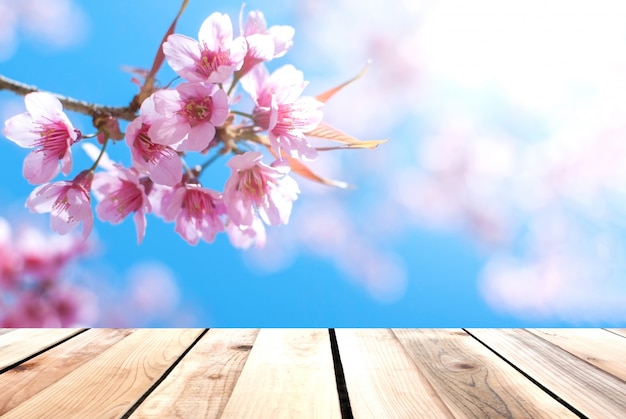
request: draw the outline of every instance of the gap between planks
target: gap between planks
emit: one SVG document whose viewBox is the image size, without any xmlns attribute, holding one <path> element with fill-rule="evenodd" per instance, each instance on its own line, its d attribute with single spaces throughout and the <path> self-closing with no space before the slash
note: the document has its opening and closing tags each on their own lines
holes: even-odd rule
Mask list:
<svg viewBox="0 0 626 419">
<path fill-rule="evenodd" d="M 594 364 L 582 356 L 593 340 L 593 335 L 598 329 L 562 329 L 563 337 L 552 336 L 541 329 L 533 331 L 525 329 L 469 329 L 468 332 L 497 355 L 548 391 L 580 417 L 626 417 L 626 382 L 613 373 L 619 374 L 619 369 L 608 371 L 602 368 L 599 363 Z M 626 340 L 611 334 L 607 331 L 600 331 L 607 334 L 603 339 L 611 339 L 613 347 L 605 352 L 609 358 L 617 356 L 620 361 L 623 357 L 615 354 L 626 353 Z M 569 335 L 570 340 L 573 335 L 580 345 L 566 343 L 565 335 Z M 599 358 L 603 358 L 601 346 L 596 345 L 595 353 Z"/>
</svg>

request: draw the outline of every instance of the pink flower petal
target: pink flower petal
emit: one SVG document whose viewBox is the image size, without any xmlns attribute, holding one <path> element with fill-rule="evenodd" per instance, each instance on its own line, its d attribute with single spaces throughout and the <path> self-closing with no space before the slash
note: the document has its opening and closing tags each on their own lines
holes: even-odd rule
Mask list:
<svg viewBox="0 0 626 419">
<path fill-rule="evenodd" d="M 147 162 L 148 174 L 152 180 L 156 183 L 168 186 L 173 186 L 180 182 L 182 175 L 182 163 L 180 158 L 175 151 L 168 149 L 164 149 L 161 156 L 158 161 L 151 161 Z"/>
<path fill-rule="evenodd" d="M 209 144 L 215 136 L 216 129 L 213 125 L 205 123 L 197 126 L 190 129 L 189 134 L 187 139 L 184 143 L 182 147 L 184 150 L 193 151 L 201 151 L 207 148 Z"/>
<path fill-rule="evenodd" d="M 146 225 L 146 217 L 144 212 L 142 211 L 136 211 L 133 217 L 136 227 L 138 242 L 138 244 L 141 244 L 145 235 Z"/>
<path fill-rule="evenodd" d="M 35 131 L 35 123 L 31 115 L 27 113 L 22 113 L 7 120 L 4 125 L 3 134 L 10 140 L 21 147 L 26 148 L 31 148 L 37 145 L 36 141 L 41 138 L 40 134 Z"/>
<path fill-rule="evenodd" d="M 58 116 L 63 115 L 63 110 L 61 102 L 51 94 L 43 92 L 32 92 L 34 93 L 27 94 L 24 99 L 26 109 L 31 116 L 36 120 L 41 119 L 57 119 Z"/>
<path fill-rule="evenodd" d="M 194 71 L 196 61 L 200 59 L 200 49 L 197 41 L 184 35 L 176 34 L 171 34 L 163 45 L 163 52 L 171 68 L 182 77 L 190 81 L 202 81 L 203 77 Z"/>
<path fill-rule="evenodd" d="M 229 15 L 215 12 L 203 21 L 199 30 L 198 39 L 210 49 L 210 50 L 215 51 L 224 46 L 228 47 L 233 39 L 233 30 L 231 21 Z"/>
<path fill-rule="evenodd" d="M 41 151 L 34 151 L 29 153 L 25 159 L 23 165 L 23 175 L 30 184 L 40 184 L 48 182 L 54 178 L 60 171 L 58 160 L 46 159 L 45 154 Z"/>
</svg>

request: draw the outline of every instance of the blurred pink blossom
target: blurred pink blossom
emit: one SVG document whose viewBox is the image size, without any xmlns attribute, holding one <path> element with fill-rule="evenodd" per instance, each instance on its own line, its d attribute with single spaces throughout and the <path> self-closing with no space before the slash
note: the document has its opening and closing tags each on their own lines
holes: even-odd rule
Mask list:
<svg viewBox="0 0 626 419">
<path fill-rule="evenodd" d="M 265 246 L 267 239 L 267 234 L 263 223 L 260 218 L 255 216 L 251 225 L 247 226 L 246 225 L 238 226 L 231 221 L 227 220 L 225 229 L 232 245 L 238 248 L 246 249 L 250 247 L 254 244 L 256 248 L 262 248 Z"/>
<path fill-rule="evenodd" d="M 248 256 L 257 267 L 283 268 L 298 251 L 311 251 L 332 261 L 354 281 L 377 297 L 394 287 L 390 278 L 419 281 L 420 254 L 414 255 L 408 266 L 387 250 L 399 238 L 424 230 L 444 232 L 452 241 L 465 234 L 477 244 L 475 257 L 485 263 L 482 271 L 468 275 L 492 307 L 523 318 L 558 319 L 575 322 L 624 321 L 626 292 L 621 273 L 626 266 L 623 220 L 626 216 L 625 113 L 620 98 L 626 96 L 624 6 L 615 1 L 592 6 L 583 2 L 568 3 L 568 14 L 562 14 L 562 1 L 548 5 L 536 0 L 510 7 L 493 0 L 434 2 L 385 2 L 381 0 L 361 4 L 353 0 L 298 2 L 299 32 L 307 44 L 298 61 L 312 65 L 321 60 L 330 64 L 328 74 L 351 74 L 371 58 L 369 71 L 360 81 L 349 86 L 350 94 L 337 94 L 325 107 L 330 122 L 361 137 L 389 136 L 391 140 L 374 155 L 365 153 L 349 160 L 336 155 L 323 159 L 335 177 L 368 185 L 366 192 L 347 200 L 336 199 L 333 192 L 301 184 L 326 205 L 302 205 L 290 223 L 294 232 L 276 231 L 267 251 L 255 251 Z M 380 256 L 367 273 L 359 257 L 336 257 L 331 243 L 364 243 L 367 247 L 354 253 Z M 368 275 L 373 277 L 377 267 L 387 266 L 389 273 L 377 276 L 377 286 L 368 286 Z M 349 120 L 333 119 L 349 111 Z M 311 83 L 326 83 L 326 76 Z"/>
<path fill-rule="evenodd" d="M 157 324 L 173 326 L 194 322 L 194 315 L 189 308 L 180 308 L 180 293 L 175 275 L 162 262 L 136 261 L 125 274 L 127 286 L 123 287 L 116 286 L 115 274 L 106 267 L 95 268 L 86 263 L 87 256 L 93 258 L 97 245 L 92 239 L 85 241 L 80 235 L 70 234 L 61 236 L 45 232 L 37 226 L 25 221 L 9 223 L 5 218 L 0 217 L 0 327 L 125 327 Z"/>
<path fill-rule="evenodd" d="M 19 33 L 23 32 L 26 36 L 44 44 L 49 48 L 64 48 L 75 45 L 83 41 L 88 28 L 86 16 L 78 3 L 71 0 L 0 0 L 0 61 L 9 59 L 18 48 Z"/>
<path fill-rule="evenodd" d="M 22 226 L 17 229 L 12 229 L 4 218 L 0 218 L 0 294 L 0 327 L 67 327 L 94 320 L 93 313 L 93 301 L 89 299 L 89 291 L 61 279 L 68 274 L 68 267 L 91 250 L 91 246 L 87 245 L 84 240 L 74 235 L 58 236 L 45 235 L 31 225 Z M 8 271 L 5 263 L 11 263 L 11 267 Z"/>
</svg>

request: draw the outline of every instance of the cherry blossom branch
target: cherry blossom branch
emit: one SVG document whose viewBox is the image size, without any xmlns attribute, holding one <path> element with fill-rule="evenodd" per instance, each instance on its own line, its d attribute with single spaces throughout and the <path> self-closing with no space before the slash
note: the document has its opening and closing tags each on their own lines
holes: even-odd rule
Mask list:
<svg viewBox="0 0 626 419">
<path fill-rule="evenodd" d="M 132 106 L 120 107 L 114 107 L 95 104 L 54 93 L 49 92 L 61 101 L 65 109 L 80 113 L 94 117 L 99 116 L 106 115 L 128 121 L 131 121 L 136 118 L 136 110 Z M 28 85 L 6 77 L 0 74 L 0 90 L 8 90 L 19 95 L 24 96 L 29 93 L 42 91 L 34 86 Z"/>
</svg>

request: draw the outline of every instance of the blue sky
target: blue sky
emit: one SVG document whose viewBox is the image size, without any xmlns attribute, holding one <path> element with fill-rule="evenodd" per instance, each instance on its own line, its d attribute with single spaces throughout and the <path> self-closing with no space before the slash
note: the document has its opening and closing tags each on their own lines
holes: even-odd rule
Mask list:
<svg viewBox="0 0 626 419">
<path fill-rule="evenodd" d="M 417 209 L 409 198 L 418 194 L 408 190 L 402 205 L 388 201 L 391 181 L 382 175 L 400 167 L 433 175 L 417 163 L 437 168 L 437 163 L 429 163 L 427 151 L 415 158 L 415 146 L 447 129 L 447 118 L 453 118 L 453 131 L 472 115 L 471 132 L 505 132 L 539 144 L 550 131 L 549 109 L 534 109 L 520 92 L 481 80 L 479 68 L 468 66 L 468 80 L 457 79 L 446 73 L 449 63 L 423 45 L 421 58 L 435 64 L 423 71 L 435 71 L 442 77 L 425 77 L 416 82 L 420 90 L 408 96 L 423 98 L 421 105 L 407 104 L 404 108 L 395 103 L 393 114 L 380 109 L 379 120 L 370 119 L 372 127 L 353 134 L 391 139 L 376 150 L 342 152 L 319 166 L 358 186 L 353 190 L 322 191 L 317 186 L 305 186 L 294 208 L 294 223 L 270 232 L 267 252 L 235 250 L 223 234 L 212 244 L 187 245 L 173 230 L 173 225 L 150 216 L 144 244 L 137 246 L 134 226 L 129 219 L 118 227 L 96 221 L 95 234 L 101 245 L 100 255 L 84 263 L 112 287 L 125 288 L 125 273 L 139 262 L 164 264 L 173 274 L 181 293 L 177 310 L 193 316 L 152 320 L 149 325 L 229 326 L 420 327 L 544 326 L 619 324 L 624 318 L 607 316 L 576 317 L 567 311 L 539 310 L 531 299 L 512 309 L 487 298 L 481 283 L 487 266 L 500 254 L 527 254 L 523 247 L 531 235 L 530 216 L 515 207 L 507 221 L 517 229 L 506 245 L 487 243 L 457 216 L 452 220 L 421 212 L 416 221 L 408 218 Z M 14 55 L 0 63 L 0 73 L 47 90 L 106 105 L 125 105 L 137 91 L 122 65 L 148 68 L 163 34 L 178 9 L 178 2 L 80 2 L 84 17 L 78 43 L 58 49 L 22 31 Z M 289 24 L 297 28 L 294 49 L 274 65 L 293 63 L 311 79 L 309 95 L 334 85 L 357 73 L 367 58 L 364 51 L 335 55 L 333 48 L 323 49 L 329 33 L 320 33 L 326 26 L 318 9 L 293 2 L 248 2 L 246 10 L 261 9 L 270 24 Z M 348 131 L 367 116 L 359 116 L 363 91 L 373 91 L 371 100 L 385 107 L 385 101 L 403 102 L 409 93 L 394 85 L 390 74 L 385 98 L 375 95 L 382 83 L 375 59 L 369 74 L 341 93 L 341 99 L 327 110 L 330 121 Z M 7 141 L 0 141 L 4 181 L 0 186 L 0 215 L 17 218 L 32 187 L 21 177 L 21 162 L 28 152 Z M 316 243 L 297 238 L 318 201 L 315 217 L 337 217 L 336 206 L 353 218 L 342 242 L 328 243 L 329 255 Z M 194 38 L 203 19 L 215 10 L 229 13 L 236 24 L 240 3 L 191 0 L 176 31 Z M 388 266 L 367 283 L 359 277 L 359 263 L 366 267 L 369 252 L 382 254 L 380 263 Z M 497 202 L 508 210 L 516 199 L 487 189 L 475 196 L 497 195 L 503 198 L 476 202 L 478 207 Z M 72 113 L 69 118 L 84 132 L 90 132 L 89 119 Z M 128 161 L 128 152 L 122 143 L 111 148 L 112 158 Z M 22 100 L 7 92 L 0 92 L 0 101 L 6 109 Z M 74 173 L 88 165 L 88 159 L 77 149 Z M 168 68 L 159 75 L 165 83 L 174 76 Z M 331 15 L 341 20 L 340 12 L 350 9 L 342 4 Z M 355 41 L 344 34 L 337 34 L 338 43 Z M 435 37 L 433 28 L 424 24 L 425 36 Z M 225 170 L 216 168 L 216 179 L 224 176 Z M 487 164 L 489 175 L 498 171 Z M 47 224 L 47 214 L 37 217 Z M 413 53 L 397 50 L 408 57 Z M 346 13 L 343 22 L 352 21 Z M 412 84 L 403 89 L 418 89 Z M 385 280 L 398 282 L 387 286 Z"/>
</svg>

